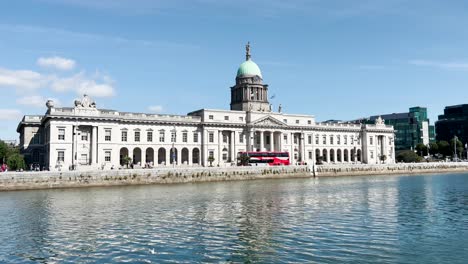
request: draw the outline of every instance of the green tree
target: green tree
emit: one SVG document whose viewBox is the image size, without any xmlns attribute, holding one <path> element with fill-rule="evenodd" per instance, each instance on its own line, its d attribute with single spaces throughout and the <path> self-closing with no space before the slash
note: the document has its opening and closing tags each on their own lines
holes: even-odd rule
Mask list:
<svg viewBox="0 0 468 264">
<path fill-rule="evenodd" d="M 245 153 L 244 153 L 240 155 L 238 159 L 239 159 L 239 163 L 241 166 L 245 166 L 249 164 L 248 163 L 250 159 L 250 157 Z"/>
<path fill-rule="evenodd" d="M 208 159 L 209 164 L 210 162 L 210 167 L 212 167 L 212 163 L 214 162 L 215 158 L 213 156 L 209 156 Z"/>
<path fill-rule="evenodd" d="M 128 156 L 124 156 L 126 157 L 123 157 L 123 161 L 127 168 L 128 168 L 129 164 L 131 164 L 132 160 L 133 159 Z"/>
<path fill-rule="evenodd" d="M 431 142 L 429 145 L 429 153 L 432 155 L 438 154 L 439 152 L 439 147 L 437 143 L 435 142 Z"/>
<path fill-rule="evenodd" d="M 9 155 L 7 159 L 7 164 L 10 169 L 10 170 L 15 171 L 13 170 L 25 169 L 26 167 L 26 166 L 23 155 L 21 155 L 18 153 L 14 153 L 10 155 Z"/>
<path fill-rule="evenodd" d="M 436 144 L 438 144 L 438 147 L 439 153 L 443 155 L 444 157 L 449 156 L 453 153 L 452 152 L 450 149 L 450 146 L 448 142 L 446 141 L 440 141 Z"/>
<path fill-rule="evenodd" d="M 0 164 L 4 162 L 6 162 L 6 160 L 8 156 L 10 149 L 10 147 L 4 142 L 0 140 Z"/>
<path fill-rule="evenodd" d="M 428 152 L 427 146 L 421 143 L 417 144 L 415 149 L 416 149 L 418 155 L 423 156 L 427 156 Z"/>
<path fill-rule="evenodd" d="M 400 152 L 399 152 L 396 157 L 397 161 L 400 162 L 410 163 L 414 162 L 418 162 L 422 161 L 422 158 L 415 153 L 414 151 L 410 150 L 405 150 Z"/>
</svg>

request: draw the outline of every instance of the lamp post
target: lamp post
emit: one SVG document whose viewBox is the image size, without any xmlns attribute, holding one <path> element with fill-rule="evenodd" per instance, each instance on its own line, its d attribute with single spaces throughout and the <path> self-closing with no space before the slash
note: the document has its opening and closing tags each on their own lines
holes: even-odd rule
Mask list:
<svg viewBox="0 0 468 264">
<path fill-rule="evenodd" d="M 457 136 L 454 136 L 454 161 L 457 161 L 457 143 L 458 139 Z"/>
</svg>

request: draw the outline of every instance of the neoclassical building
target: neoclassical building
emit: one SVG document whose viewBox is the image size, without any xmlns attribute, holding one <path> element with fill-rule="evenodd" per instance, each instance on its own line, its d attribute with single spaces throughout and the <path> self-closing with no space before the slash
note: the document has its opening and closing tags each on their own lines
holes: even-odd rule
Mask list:
<svg viewBox="0 0 468 264">
<path fill-rule="evenodd" d="M 81 100 L 76 100 L 74 107 L 55 107 L 53 101 L 46 102 L 47 110 L 44 115 L 25 115 L 18 126 L 17 131 L 20 135 L 20 147 L 28 164 L 37 164 L 51 170 L 86 169 L 116 169 L 124 166 L 126 157 L 130 157 L 135 167 L 182 166 L 207 166 L 210 155 L 214 159 L 213 166 L 231 166 L 236 164 L 237 153 L 245 151 L 284 151 L 290 154 L 291 163 L 304 163 L 311 164 L 318 161 L 325 163 L 394 163 L 394 128 L 385 124 L 381 118 L 377 119 L 374 124 L 322 123 L 316 122 L 314 116 L 282 113 L 281 108 L 274 112 L 268 100 L 268 85 L 263 83 L 263 77 L 259 67 L 251 58 L 249 43 L 246 47 L 246 60 L 239 66 L 234 84 L 231 88 L 231 97 L 230 110 L 201 109 L 182 116 L 157 114 L 120 112 L 115 110 L 99 109 L 94 101 L 85 94 Z"/>
</svg>

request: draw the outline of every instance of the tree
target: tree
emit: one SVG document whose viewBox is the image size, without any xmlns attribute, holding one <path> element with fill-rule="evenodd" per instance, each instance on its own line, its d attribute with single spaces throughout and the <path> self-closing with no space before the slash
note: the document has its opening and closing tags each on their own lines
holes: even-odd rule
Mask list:
<svg viewBox="0 0 468 264">
<path fill-rule="evenodd" d="M 246 153 L 242 153 L 240 157 L 239 155 L 239 164 L 242 166 L 247 166 L 249 162 L 250 158 Z"/>
<path fill-rule="evenodd" d="M 415 149 L 416 149 L 418 155 L 425 156 L 427 156 L 427 150 L 428 152 L 427 146 L 421 143 L 420 143 L 418 144 L 417 144 Z"/>
<path fill-rule="evenodd" d="M 7 159 L 7 164 L 10 169 L 10 170 L 14 171 L 15 170 L 25 169 L 26 167 L 26 166 L 23 155 L 21 155 L 18 153 L 12 153 Z"/>
<path fill-rule="evenodd" d="M 380 159 L 382 162 L 383 164 L 387 158 L 387 156 L 386 155 L 382 155 L 381 154 Z"/>
<path fill-rule="evenodd" d="M 123 161 L 127 168 L 128 168 L 129 164 L 131 164 L 132 160 L 133 159 L 128 156 L 124 156 L 126 157 L 123 157 Z"/>
<path fill-rule="evenodd" d="M 414 151 L 410 150 L 405 150 L 400 152 L 399 152 L 396 157 L 397 161 L 401 162 L 410 163 L 414 162 L 418 162 L 422 161 L 422 158 L 417 155 Z"/>
<path fill-rule="evenodd" d="M 208 159 L 209 164 L 210 162 L 210 167 L 212 167 L 212 162 L 216 159 L 212 156 L 209 156 Z"/>
<path fill-rule="evenodd" d="M 439 152 L 439 147 L 437 143 L 436 142 L 432 142 L 430 143 L 429 144 L 429 153 L 432 155 L 438 154 Z"/>
<path fill-rule="evenodd" d="M 8 145 L 4 142 L 0 140 L 0 164 L 4 162 L 6 162 L 6 160 L 8 156 L 10 149 Z"/>
<path fill-rule="evenodd" d="M 449 156 L 453 153 L 450 148 L 450 146 L 448 142 L 446 141 L 440 141 L 436 144 L 438 144 L 438 147 L 439 153 L 443 155 L 444 157 Z"/>
<path fill-rule="evenodd" d="M 454 138 L 450 141 L 450 145 L 451 153 L 454 154 L 454 146 L 458 152 L 456 153 L 458 157 L 461 157 L 461 155 L 463 152 L 464 148 L 462 143 L 457 137 L 457 141 L 455 143 L 455 138 Z M 456 144 L 456 147 L 455 146 Z"/>
</svg>

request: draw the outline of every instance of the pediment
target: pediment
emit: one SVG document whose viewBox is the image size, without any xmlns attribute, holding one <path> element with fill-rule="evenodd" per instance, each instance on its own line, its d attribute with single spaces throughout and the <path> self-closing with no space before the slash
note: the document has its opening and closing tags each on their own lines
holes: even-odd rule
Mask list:
<svg viewBox="0 0 468 264">
<path fill-rule="evenodd" d="M 287 127 L 287 124 L 275 118 L 270 116 L 267 116 L 253 122 L 253 125 L 257 126 L 274 127 Z"/>
</svg>

